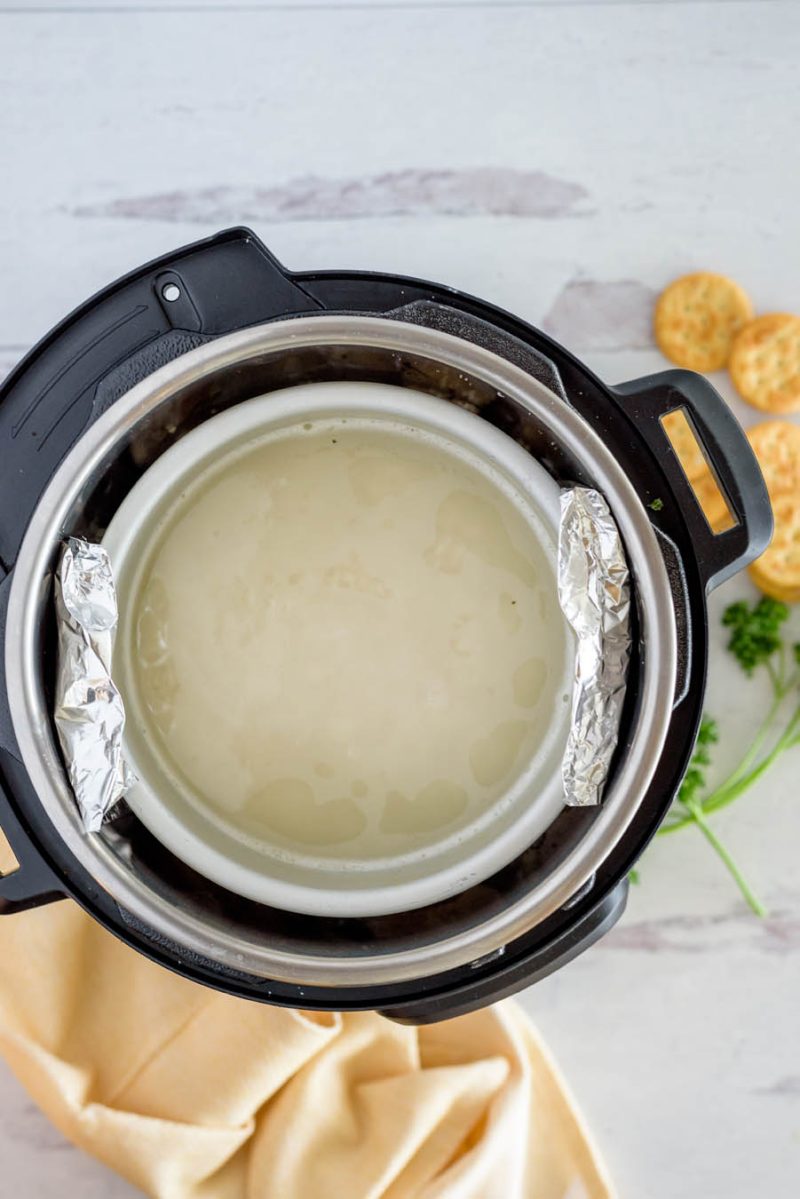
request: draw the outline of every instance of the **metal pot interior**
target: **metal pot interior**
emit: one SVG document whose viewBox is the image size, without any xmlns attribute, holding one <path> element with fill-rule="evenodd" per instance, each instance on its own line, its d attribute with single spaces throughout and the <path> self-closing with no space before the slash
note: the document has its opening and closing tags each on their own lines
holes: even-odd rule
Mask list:
<svg viewBox="0 0 800 1199">
<path fill-rule="evenodd" d="M 162 369 L 113 406 L 84 437 L 54 480 L 52 511 L 37 514 L 26 541 L 48 530 L 49 544 L 36 555 L 28 546 L 28 566 L 39 578 L 26 597 L 12 595 L 12 603 L 28 611 L 21 653 L 36 664 L 37 679 L 20 688 L 40 716 L 52 712 L 54 632 L 49 586 L 42 594 L 42 565 L 53 569 L 59 533 L 100 540 L 114 512 L 135 482 L 168 446 L 207 419 L 248 398 L 301 383 L 334 380 L 366 380 L 415 388 L 474 412 L 524 446 L 561 483 L 578 482 L 603 489 L 625 537 L 636 585 L 634 644 L 623 725 L 606 803 L 597 809 L 565 809 L 540 839 L 495 876 L 463 893 L 411 913 L 361 919 L 335 919 L 294 914 L 245 900 L 206 880 L 167 851 L 130 812 L 121 814 L 89 840 L 82 835 L 49 729 L 45 754 L 17 711 L 14 720 L 25 761 L 47 814 L 71 848 L 137 923 L 216 962 L 255 976 L 341 987 L 414 978 L 459 966 L 496 951 L 573 900 L 631 820 L 652 776 L 665 738 L 674 687 L 674 616 L 664 564 L 647 518 L 610 454 L 564 401 L 497 356 L 441 333 L 383 320 L 323 316 L 278 323 L 227 337 Z M 29 759 L 34 748 L 44 760 L 36 778 Z M 63 476 L 72 461 L 73 486 L 63 495 Z"/>
</svg>

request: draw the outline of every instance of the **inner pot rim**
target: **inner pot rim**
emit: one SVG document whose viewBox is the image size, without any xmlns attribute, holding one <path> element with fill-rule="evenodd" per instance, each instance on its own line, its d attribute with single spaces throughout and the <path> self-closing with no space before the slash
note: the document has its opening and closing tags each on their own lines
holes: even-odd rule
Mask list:
<svg viewBox="0 0 800 1199">
<path fill-rule="evenodd" d="M 225 852 L 207 834 L 210 824 L 172 780 L 161 749 L 152 748 L 139 758 L 128 735 L 141 747 L 150 739 L 141 733 L 142 704 L 131 701 L 123 746 L 137 780 L 127 798 L 130 807 L 162 844 L 196 871 L 237 895 L 290 912 L 319 916 L 370 918 L 412 911 L 468 890 L 506 866 L 544 833 L 564 807 L 560 764 L 569 728 L 569 707 L 554 702 L 547 731 L 529 762 L 523 762 L 500 794 L 462 832 L 463 851 L 435 841 L 415 852 L 416 865 L 406 878 L 395 859 L 334 865 L 319 863 L 316 882 L 302 877 L 309 867 L 300 863 L 296 879 L 267 857 L 263 865 L 251 863 L 248 848 L 224 830 Z M 201 423 L 171 446 L 147 468 L 112 517 L 103 539 L 114 569 L 120 600 L 139 592 L 154 532 L 167 517 L 170 499 L 190 485 L 193 471 L 212 471 L 257 440 L 300 428 L 306 420 L 324 425 L 343 419 L 351 427 L 387 427 L 435 444 L 441 452 L 468 462 L 518 511 L 552 552 L 551 577 L 555 592 L 560 488 L 550 474 L 514 439 L 462 407 L 400 385 L 348 380 L 292 385 L 241 402 Z M 576 653 L 574 634 L 563 616 L 564 650 L 555 689 L 568 691 Z M 120 677 L 131 682 L 129 617 L 120 617 L 118 632 L 122 636 Z M 160 782 L 179 800 L 177 806 L 159 800 L 158 765 L 163 768 Z"/>
<path fill-rule="evenodd" d="M 165 938 L 224 965 L 290 983 L 347 987 L 368 981 L 376 985 L 415 979 L 462 966 L 509 944 L 564 906 L 589 880 L 629 827 L 649 786 L 664 745 L 671 716 L 677 653 L 674 611 L 665 564 L 644 505 L 611 452 L 578 413 L 530 375 L 489 350 L 443 332 L 395 320 L 355 315 L 320 315 L 268 323 L 221 337 L 169 363 L 122 396 L 87 430 L 59 466 L 32 517 L 14 569 L 7 624 L 20 632 L 6 641 L 6 675 L 12 719 L 22 759 L 43 808 L 68 850 L 121 907 Z M 643 664 L 638 717 L 629 746 L 594 822 L 581 841 L 540 885 L 484 922 L 434 943 L 372 957 L 285 952 L 228 932 L 221 936 L 189 911 L 157 903 L 148 887 L 130 871 L 99 834 L 84 834 L 55 743 L 38 655 L 37 627 L 58 545 L 75 504 L 86 494 L 118 442 L 159 405 L 194 384 L 262 355 L 323 346 L 360 346 L 421 356 L 470 375 L 530 411 L 589 471 L 609 503 L 623 537 L 636 586 L 647 653 Z"/>
</svg>

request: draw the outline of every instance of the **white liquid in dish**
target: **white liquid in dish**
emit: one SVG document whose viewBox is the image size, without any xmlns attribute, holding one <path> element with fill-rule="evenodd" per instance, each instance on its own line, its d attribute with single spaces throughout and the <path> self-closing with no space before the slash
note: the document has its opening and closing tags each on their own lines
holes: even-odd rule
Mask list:
<svg viewBox="0 0 800 1199">
<path fill-rule="evenodd" d="M 564 625 L 540 535 L 501 490 L 470 462 L 404 427 L 321 421 L 240 450 L 205 470 L 173 503 L 163 520 L 121 635 L 129 637 L 129 672 L 117 677 L 132 721 L 190 800 L 236 837 L 269 844 L 290 855 L 368 861 L 407 853 L 457 834 L 498 800 L 535 753 L 553 720 L 554 705 L 563 703 Z"/>
</svg>

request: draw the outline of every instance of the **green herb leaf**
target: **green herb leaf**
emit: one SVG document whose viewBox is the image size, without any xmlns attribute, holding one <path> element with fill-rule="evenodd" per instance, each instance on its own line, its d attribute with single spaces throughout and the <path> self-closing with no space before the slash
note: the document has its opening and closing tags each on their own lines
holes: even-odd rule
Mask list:
<svg viewBox="0 0 800 1199">
<path fill-rule="evenodd" d="M 788 617 L 789 611 L 786 604 L 766 596 L 751 606 L 745 600 L 731 604 L 723 613 L 722 624 L 732 630 L 728 648 L 746 674 L 751 675 L 757 667 L 766 663 L 782 646 L 781 627 Z"/>
<path fill-rule="evenodd" d="M 740 869 L 709 823 L 710 815 L 733 802 L 760 780 L 782 753 L 800 743 L 800 643 L 789 644 L 783 637 L 783 627 L 790 612 L 786 605 L 767 596 L 752 604 L 742 601 L 731 604 L 723 613 L 722 624 L 731 631 L 728 648 L 746 675 L 751 676 L 760 667 L 764 668 L 772 688 L 772 699 L 740 761 L 732 772 L 712 790 L 708 790 L 706 774 L 718 736 L 717 723 L 704 715 L 692 757 L 674 804 L 659 832 L 664 836 L 691 826 L 700 832 L 727 868 L 753 912 L 764 916 L 765 910 L 747 883 Z"/>
<path fill-rule="evenodd" d="M 694 752 L 678 793 L 678 802 L 687 806 L 701 795 L 706 786 L 706 768 L 710 765 L 711 759 L 710 747 L 718 742 L 719 736 L 717 722 L 704 714 L 698 732 Z"/>
</svg>

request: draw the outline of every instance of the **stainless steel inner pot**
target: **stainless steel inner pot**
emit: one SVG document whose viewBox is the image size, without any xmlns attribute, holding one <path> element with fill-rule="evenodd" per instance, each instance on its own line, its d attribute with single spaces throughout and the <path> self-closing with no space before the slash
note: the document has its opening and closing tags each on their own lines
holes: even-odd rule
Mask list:
<svg viewBox="0 0 800 1199">
<path fill-rule="evenodd" d="M 9 602 L 6 671 L 12 721 L 22 760 L 49 820 L 74 857 L 121 908 L 168 941 L 235 970 L 284 982 L 336 987 L 390 984 L 456 968 L 498 952 L 574 899 L 623 836 L 647 791 L 663 748 L 674 700 L 677 667 L 676 620 L 671 588 L 662 553 L 644 506 L 613 454 L 568 403 L 520 368 L 490 350 L 438 329 L 385 318 L 324 314 L 269 323 L 219 338 L 161 368 L 114 402 L 74 446 L 52 478 L 32 518 L 17 559 Z M 602 806 L 575 845 L 523 895 L 478 922 L 458 927 L 415 945 L 385 950 L 378 944 L 333 949 L 328 953 L 294 950 L 244 926 L 213 924 L 184 903 L 174 902 L 135 869 L 123 839 L 110 830 L 84 835 L 54 740 L 48 687 L 40 651 L 42 629 L 49 615 L 50 577 L 59 542 L 67 530 L 102 535 L 104 520 L 97 513 L 118 501 L 127 470 L 134 479 L 168 444 L 212 414 L 248 397 L 294 381 L 336 377 L 336 361 L 349 366 L 339 377 L 352 377 L 352 363 L 377 356 L 411 364 L 414 387 L 446 394 L 448 380 L 456 380 L 453 401 L 479 411 L 487 395 L 501 396 L 525 410 L 537 435 L 524 444 L 563 477 L 580 473 L 604 493 L 622 534 L 634 581 L 643 651 L 638 683 L 636 712 L 626 747 Z M 279 362 L 283 381 L 269 383 Z"/>
</svg>

